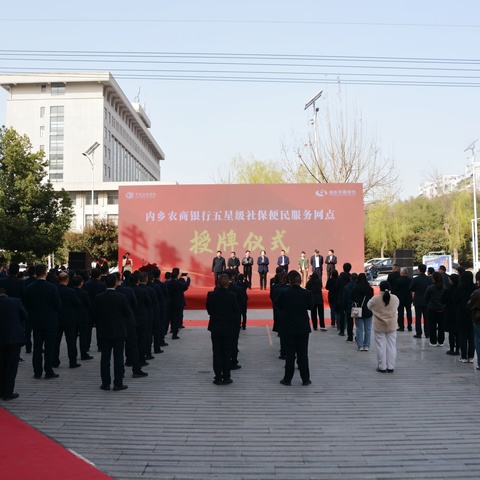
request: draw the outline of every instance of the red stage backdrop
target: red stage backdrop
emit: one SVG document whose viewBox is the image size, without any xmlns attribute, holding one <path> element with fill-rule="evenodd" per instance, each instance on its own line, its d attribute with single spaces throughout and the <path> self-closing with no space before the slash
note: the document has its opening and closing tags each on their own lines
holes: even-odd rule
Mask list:
<svg viewBox="0 0 480 480">
<path fill-rule="evenodd" d="M 221 250 L 225 259 L 234 251 L 241 260 L 246 250 L 250 250 L 254 259 L 253 284 L 258 285 L 256 262 L 261 250 L 265 250 L 270 261 L 269 277 L 274 274 L 278 257 L 282 248 L 290 258 L 290 269 L 295 269 L 302 250 L 306 252 L 308 259 L 317 248 L 325 259 L 329 249 L 334 249 L 338 259 L 337 270 L 345 262 L 353 263 L 353 271 L 363 272 L 364 252 L 364 221 L 362 184 L 305 184 L 233 185 L 185 185 L 119 186 L 119 262 L 126 251 L 130 252 L 136 269 L 146 263 L 156 263 L 163 273 L 177 267 L 192 276 L 192 286 L 213 286 L 211 268 L 217 250 Z"/>
</svg>

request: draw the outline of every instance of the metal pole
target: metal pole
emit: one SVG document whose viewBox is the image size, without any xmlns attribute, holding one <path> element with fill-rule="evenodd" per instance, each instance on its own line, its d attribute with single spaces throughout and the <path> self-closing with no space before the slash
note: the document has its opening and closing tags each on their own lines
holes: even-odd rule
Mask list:
<svg viewBox="0 0 480 480">
<path fill-rule="evenodd" d="M 94 165 L 95 167 L 94 158 L 94 152 L 92 152 L 92 158 L 91 162 L 92 172 L 92 193 L 91 191 L 92 199 L 92 224 L 93 226 L 94 216 Z"/>
<path fill-rule="evenodd" d="M 473 156 L 472 169 L 473 175 L 472 179 L 473 187 L 473 191 L 474 213 L 474 232 L 473 236 L 474 250 L 474 260 L 474 265 L 473 265 L 475 273 L 478 269 L 478 224 L 477 209 L 476 188 L 476 184 L 475 159 L 475 155 Z"/>
</svg>

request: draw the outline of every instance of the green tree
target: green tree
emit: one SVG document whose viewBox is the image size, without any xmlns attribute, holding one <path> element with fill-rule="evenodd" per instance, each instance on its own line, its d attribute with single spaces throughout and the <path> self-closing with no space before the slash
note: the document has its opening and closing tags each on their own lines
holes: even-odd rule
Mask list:
<svg viewBox="0 0 480 480">
<path fill-rule="evenodd" d="M 51 183 L 45 179 L 47 163 L 44 158 L 44 152 L 32 152 L 32 146 L 27 136 L 22 136 L 13 129 L 2 127 L 0 131 L 0 223 L 2 227 L 0 231 L 0 248 L 15 253 L 11 257 L 19 260 L 44 257 L 60 248 L 63 243 L 64 234 L 70 227 L 73 213 L 71 201 L 68 193 L 64 191 L 55 191 Z"/>
<path fill-rule="evenodd" d="M 232 159 L 229 165 L 224 169 L 219 171 L 217 176 L 214 180 L 218 183 L 235 184 L 274 184 L 285 183 L 284 173 L 275 162 L 263 162 L 252 157 L 249 161 L 238 155 Z"/>
<path fill-rule="evenodd" d="M 118 227 L 113 223 L 105 219 L 94 220 L 92 225 L 84 228 L 83 232 L 68 232 L 65 238 L 65 248 L 67 252 L 76 251 L 87 251 L 93 259 L 99 259 L 102 255 L 108 259 L 110 266 L 116 265 L 118 258 Z"/>
</svg>

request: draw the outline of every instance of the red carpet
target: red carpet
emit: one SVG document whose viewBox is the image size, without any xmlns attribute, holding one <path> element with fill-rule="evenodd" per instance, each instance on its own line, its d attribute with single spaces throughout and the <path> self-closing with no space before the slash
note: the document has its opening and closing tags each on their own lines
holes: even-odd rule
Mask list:
<svg viewBox="0 0 480 480">
<path fill-rule="evenodd" d="M 3 440 L 0 452 L 0 463 L 1 469 L 0 478 L 7 480 L 23 480 L 27 479 L 44 480 L 107 480 L 112 478 L 69 451 L 51 439 L 20 420 L 2 408 L 0 408 L 0 436 Z"/>
<path fill-rule="evenodd" d="M 191 286 L 185 294 L 186 300 L 186 309 L 191 310 L 205 310 L 205 305 L 207 294 L 209 291 L 213 290 L 213 287 L 199 287 Z M 255 309 L 271 309 L 272 307 L 271 301 L 269 295 L 271 290 L 260 290 L 259 287 L 252 287 L 252 290 L 248 290 L 247 293 L 249 298 L 248 303 L 248 309 L 252 310 Z M 325 308 L 328 308 L 327 290 L 323 290 L 323 294 L 325 303 Z"/>
</svg>

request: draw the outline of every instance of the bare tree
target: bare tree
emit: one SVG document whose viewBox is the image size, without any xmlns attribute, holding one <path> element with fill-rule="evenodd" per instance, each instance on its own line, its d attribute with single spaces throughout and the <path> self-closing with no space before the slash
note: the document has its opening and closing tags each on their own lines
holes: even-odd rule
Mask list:
<svg viewBox="0 0 480 480">
<path fill-rule="evenodd" d="M 362 117 L 355 112 L 350 120 L 347 111 L 343 107 L 332 110 L 327 103 L 323 103 L 326 109 L 325 119 L 318 128 L 316 118 L 312 123 L 317 131 L 309 135 L 307 142 L 301 142 L 304 146 L 289 148 L 284 144 L 282 150 L 282 166 L 288 173 L 289 181 L 294 182 L 343 183 L 362 183 L 366 203 L 370 203 L 376 200 L 395 197 L 400 190 L 399 177 L 393 159 L 385 157 L 378 143 L 376 136 L 368 133 Z M 313 115 L 318 115 L 316 110 Z"/>
</svg>

